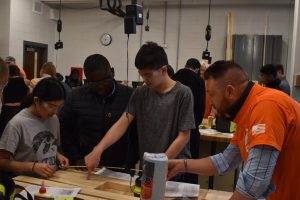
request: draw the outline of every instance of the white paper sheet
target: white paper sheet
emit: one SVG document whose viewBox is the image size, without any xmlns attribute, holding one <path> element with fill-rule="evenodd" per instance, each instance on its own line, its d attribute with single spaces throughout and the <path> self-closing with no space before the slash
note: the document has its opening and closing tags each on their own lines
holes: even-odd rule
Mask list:
<svg viewBox="0 0 300 200">
<path fill-rule="evenodd" d="M 107 177 L 116 178 L 114 179 L 119 179 L 123 180 L 130 181 L 130 177 L 131 178 L 129 174 L 125 173 L 117 172 L 104 168 L 101 169 L 94 173 L 95 174 Z M 134 180 L 139 176 L 135 175 L 132 180 L 134 183 Z"/>
<path fill-rule="evenodd" d="M 76 196 L 79 192 L 82 189 L 80 188 L 71 188 L 53 187 L 46 187 L 47 191 L 51 196 L 56 197 L 76 197 Z M 40 186 L 34 185 L 30 185 L 25 188 L 32 196 L 33 197 L 35 193 L 39 192 Z M 23 190 L 20 194 L 24 197 L 27 197 L 27 195 L 26 191 Z M 15 198 L 18 200 L 19 200 L 19 198 Z"/>
<path fill-rule="evenodd" d="M 179 182 L 167 181 L 166 184 L 165 197 L 198 197 L 199 193 L 200 185 L 196 184 L 183 183 Z"/>
<path fill-rule="evenodd" d="M 229 137 L 233 137 L 233 133 L 230 133 L 220 132 L 214 129 L 199 129 L 200 133 L 209 134 L 213 135 L 214 134 L 219 134 L 224 135 Z"/>
</svg>

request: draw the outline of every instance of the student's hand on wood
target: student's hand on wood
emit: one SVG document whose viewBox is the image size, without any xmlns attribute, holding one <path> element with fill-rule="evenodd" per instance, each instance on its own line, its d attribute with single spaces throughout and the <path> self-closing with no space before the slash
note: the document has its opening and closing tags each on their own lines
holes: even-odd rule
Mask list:
<svg viewBox="0 0 300 200">
<path fill-rule="evenodd" d="M 69 166 L 69 162 L 68 158 L 67 158 L 61 154 L 59 153 L 57 153 L 57 160 L 61 168 L 64 169 L 68 166 Z"/>
<path fill-rule="evenodd" d="M 52 177 L 55 171 L 55 170 L 51 165 L 44 163 L 35 163 L 34 167 L 33 168 L 33 172 L 34 172 L 40 176 L 44 178 L 48 178 Z"/>
<path fill-rule="evenodd" d="M 90 179 L 90 175 L 94 170 L 99 165 L 101 157 L 101 153 L 99 153 L 94 150 L 92 152 L 85 156 L 85 163 L 87 167 L 88 171 L 88 175 L 87 179 Z"/>
<path fill-rule="evenodd" d="M 173 177 L 178 173 L 184 171 L 182 170 L 183 168 L 182 169 L 183 164 L 183 160 L 173 159 L 172 159 L 168 161 L 168 171 L 167 178 L 168 180 Z"/>
</svg>

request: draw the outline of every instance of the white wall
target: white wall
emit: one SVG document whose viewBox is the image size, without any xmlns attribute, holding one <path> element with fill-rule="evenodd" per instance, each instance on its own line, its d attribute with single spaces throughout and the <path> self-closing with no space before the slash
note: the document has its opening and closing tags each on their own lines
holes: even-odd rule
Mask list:
<svg viewBox="0 0 300 200">
<path fill-rule="evenodd" d="M 298 87 L 293 86 L 294 76 L 300 74 L 300 64 L 299 66 L 300 60 L 300 56 L 299 58 L 300 50 L 300 15 L 299 10 L 300 6 L 299 4 L 299 0 L 295 0 L 294 22 L 293 37 L 293 41 L 290 55 L 291 59 L 291 67 L 290 71 L 288 78 L 289 78 L 292 90 L 292 95 L 295 100 L 299 102 L 300 102 L 300 88 Z"/>
<path fill-rule="evenodd" d="M 50 61 L 54 60 L 54 51 L 55 35 L 56 27 L 55 22 L 49 19 L 49 13 L 50 7 L 43 5 L 43 15 L 37 14 L 32 12 L 33 0 L 11 0 L 10 15 L 10 27 L 9 50 L 9 54 L 15 57 L 18 64 L 23 65 L 23 40 L 28 41 L 46 44 L 48 44 L 48 60 Z"/>
<path fill-rule="evenodd" d="M 9 36 L 10 18 L 10 0 L 1 0 L 0 13 L 0 52 L 0 58 L 1 56 L 4 60 L 5 58 L 9 52 Z"/>
<path fill-rule="evenodd" d="M 126 41 L 127 37 L 124 33 L 123 19 L 117 17 L 107 12 L 97 9 L 80 10 L 64 9 L 62 14 L 63 26 L 62 39 L 64 43 L 64 48 L 59 54 L 59 67 L 61 72 L 65 74 L 69 74 L 69 67 L 74 66 L 82 66 L 85 58 L 90 54 L 99 53 L 107 57 L 116 71 L 116 79 L 126 80 Z M 248 5 L 244 4 L 234 5 L 231 4 L 227 5 L 217 5 L 212 7 L 211 12 L 212 38 L 209 45 L 210 50 L 214 61 L 225 58 L 227 14 L 232 11 L 233 17 L 233 34 L 264 34 L 266 17 L 269 16 L 269 29 L 268 34 L 275 35 L 283 35 L 284 45 L 283 61 L 285 61 L 290 31 L 290 15 L 291 9 L 289 5 Z M 205 36 L 205 28 L 207 24 L 208 12 L 207 5 L 182 5 L 181 20 L 179 20 L 179 6 L 175 2 L 168 6 L 167 12 L 166 39 L 167 46 L 166 51 L 168 55 L 170 63 L 175 69 L 178 58 L 178 69 L 183 66 L 188 58 L 193 57 L 201 59 L 202 53 L 206 46 Z M 134 65 L 134 59 L 140 45 L 140 39 L 143 43 L 146 41 L 154 41 L 163 45 L 164 31 L 164 3 L 156 3 L 156 5 L 149 5 L 150 9 L 149 32 L 141 31 L 141 27 L 137 27 L 137 34 L 130 36 L 129 47 L 129 61 L 130 71 L 129 80 L 138 80 L 138 75 Z M 106 32 L 111 33 L 113 40 L 111 46 L 102 46 L 99 41 L 100 36 Z M 178 45 L 178 27 L 180 27 L 180 36 Z M 177 48 L 179 44 L 179 55 L 177 55 Z"/>
</svg>

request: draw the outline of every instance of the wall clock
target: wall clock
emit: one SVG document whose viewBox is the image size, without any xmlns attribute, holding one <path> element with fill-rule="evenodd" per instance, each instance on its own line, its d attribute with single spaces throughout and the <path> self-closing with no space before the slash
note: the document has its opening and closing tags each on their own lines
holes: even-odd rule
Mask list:
<svg viewBox="0 0 300 200">
<path fill-rule="evenodd" d="M 107 46 L 111 44 L 112 40 L 112 36 L 110 34 L 106 33 L 105 32 L 102 36 L 101 34 L 100 41 L 102 45 Z"/>
</svg>

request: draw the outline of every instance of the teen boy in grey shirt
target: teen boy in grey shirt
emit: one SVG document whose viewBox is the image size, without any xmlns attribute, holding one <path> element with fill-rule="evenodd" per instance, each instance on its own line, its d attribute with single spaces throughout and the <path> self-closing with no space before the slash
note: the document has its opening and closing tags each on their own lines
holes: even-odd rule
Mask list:
<svg viewBox="0 0 300 200">
<path fill-rule="evenodd" d="M 193 117 L 193 102 L 191 98 L 191 90 L 179 82 L 177 82 L 170 91 L 162 94 L 155 91 L 147 86 L 143 86 L 136 89 L 132 95 L 127 109 L 128 113 L 137 118 L 139 150 L 140 160 L 142 160 L 144 152 L 159 153 L 166 152 L 170 146 L 177 137 L 180 131 L 190 130 L 194 126 Z M 173 155 L 177 158 L 189 158 L 191 157 L 189 145 L 185 145 L 181 152 L 177 156 Z"/>
<path fill-rule="evenodd" d="M 136 119 L 138 128 L 138 132 L 140 153 L 140 159 L 145 151 L 152 153 L 166 153 L 169 159 L 179 157 L 187 157 L 190 155 L 188 146 L 190 130 L 195 128 L 193 112 L 193 102 L 191 90 L 183 85 L 174 81 L 168 76 L 167 72 L 168 58 L 163 48 L 152 42 L 149 42 L 141 47 L 135 58 L 135 64 L 146 85 L 136 90 L 131 98 L 127 109 L 116 123 L 110 129 L 103 139 L 99 143 L 90 154 L 85 157 L 85 162 L 90 174 L 98 165 L 103 151 L 118 140 L 124 133 L 135 117 Z"/>
</svg>

